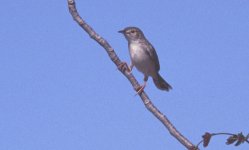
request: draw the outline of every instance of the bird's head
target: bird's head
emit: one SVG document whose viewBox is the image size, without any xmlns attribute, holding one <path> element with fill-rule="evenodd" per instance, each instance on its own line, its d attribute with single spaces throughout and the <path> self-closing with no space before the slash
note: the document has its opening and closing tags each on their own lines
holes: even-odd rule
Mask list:
<svg viewBox="0 0 249 150">
<path fill-rule="evenodd" d="M 139 39 L 144 38 L 144 34 L 143 33 L 139 28 L 135 27 L 127 27 L 122 30 L 118 31 L 118 32 L 123 34 L 128 41 L 135 41 Z"/>
</svg>

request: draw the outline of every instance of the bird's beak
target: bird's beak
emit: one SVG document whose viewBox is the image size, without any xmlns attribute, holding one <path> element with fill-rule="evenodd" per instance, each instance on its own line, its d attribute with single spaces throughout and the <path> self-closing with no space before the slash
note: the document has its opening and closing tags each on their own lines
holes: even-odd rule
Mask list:
<svg viewBox="0 0 249 150">
<path fill-rule="evenodd" d="M 124 33 L 124 30 L 119 30 L 121 31 L 117 31 L 120 33 Z"/>
</svg>

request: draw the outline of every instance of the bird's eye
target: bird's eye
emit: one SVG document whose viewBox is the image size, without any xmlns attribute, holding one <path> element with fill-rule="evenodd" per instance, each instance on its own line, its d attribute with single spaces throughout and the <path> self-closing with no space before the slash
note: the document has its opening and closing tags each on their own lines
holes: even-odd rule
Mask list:
<svg viewBox="0 0 249 150">
<path fill-rule="evenodd" d="M 135 33 L 135 30 L 131 30 L 131 33 Z"/>
</svg>

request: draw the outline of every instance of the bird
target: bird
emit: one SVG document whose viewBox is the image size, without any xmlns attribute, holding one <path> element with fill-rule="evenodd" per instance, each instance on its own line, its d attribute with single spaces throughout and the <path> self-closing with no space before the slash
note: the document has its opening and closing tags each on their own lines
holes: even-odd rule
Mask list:
<svg viewBox="0 0 249 150">
<path fill-rule="evenodd" d="M 144 84 L 137 89 L 136 88 L 137 94 L 139 94 L 143 91 L 146 86 L 149 77 L 153 78 L 154 83 L 158 89 L 166 91 L 168 91 L 173 88 L 172 87 L 169 83 L 165 81 L 159 73 L 160 67 L 158 56 L 155 49 L 154 48 L 151 43 L 147 40 L 142 31 L 137 27 L 127 27 L 117 32 L 124 34 L 123 35 L 126 39 L 128 42 L 128 47 L 131 60 L 131 62 L 129 66 L 124 62 L 123 61 L 119 67 L 124 68 L 122 67 L 127 66 L 128 71 L 131 72 L 134 66 L 144 75 Z"/>
</svg>

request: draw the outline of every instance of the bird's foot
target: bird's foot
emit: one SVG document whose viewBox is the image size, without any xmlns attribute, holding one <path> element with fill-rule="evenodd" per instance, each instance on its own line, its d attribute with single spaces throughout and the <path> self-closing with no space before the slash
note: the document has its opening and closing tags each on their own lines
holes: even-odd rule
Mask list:
<svg viewBox="0 0 249 150">
<path fill-rule="evenodd" d="M 118 69 L 122 72 L 126 71 L 126 70 L 130 73 L 131 73 L 131 69 L 130 68 L 127 64 L 126 62 L 122 62 L 118 65 Z"/>
<path fill-rule="evenodd" d="M 144 89 L 146 86 L 146 84 L 142 84 L 144 85 L 137 87 L 139 88 L 134 89 L 138 92 L 134 95 L 137 96 L 135 95 L 140 95 L 144 90 Z"/>
</svg>

